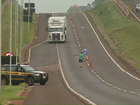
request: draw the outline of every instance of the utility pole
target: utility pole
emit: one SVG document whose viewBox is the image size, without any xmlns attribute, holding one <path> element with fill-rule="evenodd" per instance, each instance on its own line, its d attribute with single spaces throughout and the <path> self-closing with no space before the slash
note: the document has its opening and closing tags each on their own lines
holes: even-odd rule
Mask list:
<svg viewBox="0 0 140 105">
<path fill-rule="evenodd" d="M 2 3 L 1 2 L 3 1 L 0 0 L 0 60 L 1 58 L 1 51 L 2 47 L 1 49 L 2 44 L 1 46 L 2 42 L 2 38 L 1 35 L 2 37 L 2 33 L 1 30 L 2 32 L 1 27 L 1 21 L 2 23 L 1 18 L 2 20 L 1 15 L 1 7 Z M 1 92 L 1 59 L 0 61 L 0 94 Z"/>
<path fill-rule="evenodd" d="M 16 10 L 15 15 L 15 43 L 16 57 L 16 65 L 18 62 L 18 0 L 16 1 L 15 12 Z"/>
<path fill-rule="evenodd" d="M 10 87 L 12 83 L 11 82 L 11 69 L 12 59 L 12 55 L 11 57 L 12 53 L 12 0 L 11 1 L 11 6 L 10 11 L 11 9 L 10 16 Z"/>
<path fill-rule="evenodd" d="M 28 8 L 29 9 L 28 16 L 28 32 L 29 34 L 30 24 L 30 0 L 29 1 L 28 5 L 29 3 Z"/>
<path fill-rule="evenodd" d="M 17 10 L 16 6 L 17 0 L 15 0 L 15 51 L 16 53 L 17 43 L 16 44 L 17 36 L 16 34 L 18 33 L 16 33 L 17 27 L 16 23 L 17 25 Z M 15 54 L 16 56 L 17 58 L 17 53 Z M 17 65 L 17 62 L 16 63 Z"/>
<path fill-rule="evenodd" d="M 22 42 L 23 30 L 23 6 L 24 0 L 21 0 L 21 30 L 20 43 L 20 64 L 22 61 Z"/>
</svg>

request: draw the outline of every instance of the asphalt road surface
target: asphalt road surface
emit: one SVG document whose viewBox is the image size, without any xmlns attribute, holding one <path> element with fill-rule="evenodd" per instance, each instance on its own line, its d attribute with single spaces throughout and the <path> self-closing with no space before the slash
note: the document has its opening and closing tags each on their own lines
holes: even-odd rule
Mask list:
<svg viewBox="0 0 140 105">
<path fill-rule="evenodd" d="M 38 28 L 38 38 L 36 41 L 30 48 L 26 50 L 26 57 L 25 61 L 28 61 L 29 50 L 31 47 L 31 55 L 29 63 L 31 65 L 37 69 L 43 71 L 45 71 L 49 73 L 49 80 L 45 86 L 41 86 L 38 84 L 36 83 L 33 87 L 32 85 L 32 89 L 28 97 L 24 102 L 23 104 L 25 105 L 30 104 L 40 104 L 38 105 L 45 104 L 82 104 L 80 105 L 84 104 L 80 101 L 72 94 L 67 90 L 63 84 L 63 83 L 60 76 L 60 70 L 57 53 L 56 44 L 48 44 L 47 39 L 47 33 L 46 31 L 48 15 L 50 14 L 41 14 L 39 15 Z M 35 45 L 37 46 L 32 48 L 32 46 L 35 46 Z M 42 43 L 43 42 L 45 43 Z M 38 45 L 39 44 L 41 45 Z"/>
<path fill-rule="evenodd" d="M 131 1 L 121 0 L 126 4 L 124 5 L 129 6 L 130 4 L 130 8 L 133 13 L 140 19 L 140 11 L 138 12 L 136 12 L 136 6 L 139 2 L 140 4 L 140 1 L 129 0 Z"/>
<path fill-rule="evenodd" d="M 67 38 L 67 43 L 48 44 L 47 39 L 47 33 L 45 30 L 47 26 L 47 14 L 40 14 L 39 18 L 38 29 L 38 38 L 36 42 L 32 45 L 31 50 L 31 55 L 30 59 L 29 64 L 39 70 L 45 71 L 49 73 L 49 79 L 48 83 L 44 86 L 40 86 L 39 84 L 35 84 L 32 89 L 28 97 L 23 104 L 84 104 L 88 103 L 105 104 L 140 104 L 140 92 L 139 90 L 140 86 L 139 75 L 129 67 L 129 66 L 114 55 L 112 50 L 110 50 L 107 44 L 102 37 L 94 25 L 92 24 L 96 31 L 96 34 L 88 22 L 85 16 L 81 13 L 69 13 L 71 14 L 63 13 L 55 13 L 54 16 L 67 16 L 67 31 L 68 29 Z M 73 55 L 80 52 L 81 45 L 86 47 L 88 51 L 89 61 L 83 63 L 83 68 L 80 68 L 78 64 L 78 57 Z M 92 64 L 92 68 L 88 68 L 90 63 Z M 28 56 L 26 56 L 26 61 L 28 60 Z M 26 55 L 28 55 L 28 51 L 27 49 Z M 64 79 L 63 76 L 64 73 Z M 71 16 L 71 21 L 70 19 Z"/>
</svg>

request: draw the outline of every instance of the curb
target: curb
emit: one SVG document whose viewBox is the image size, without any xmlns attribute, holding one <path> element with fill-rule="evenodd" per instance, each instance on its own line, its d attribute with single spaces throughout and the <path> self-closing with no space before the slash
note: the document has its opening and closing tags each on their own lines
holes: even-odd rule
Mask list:
<svg viewBox="0 0 140 105">
<path fill-rule="evenodd" d="M 31 90 L 32 89 L 28 84 L 24 83 L 24 88 L 15 96 L 26 97 L 27 97 Z M 15 100 L 10 100 L 3 105 L 11 105 L 9 104 L 16 105 L 22 105 L 22 103 L 23 103 L 25 99 L 13 99 Z"/>
</svg>

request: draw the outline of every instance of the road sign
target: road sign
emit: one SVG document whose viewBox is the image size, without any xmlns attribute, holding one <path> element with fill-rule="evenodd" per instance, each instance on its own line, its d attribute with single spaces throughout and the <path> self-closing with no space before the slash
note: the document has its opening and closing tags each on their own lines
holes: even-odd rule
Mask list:
<svg viewBox="0 0 140 105">
<path fill-rule="evenodd" d="M 24 22 L 28 22 L 28 18 L 30 23 L 31 21 L 32 23 L 32 16 L 29 16 L 29 19 L 28 16 L 23 16 L 23 20 Z"/>
<path fill-rule="evenodd" d="M 23 15 L 29 15 L 29 10 L 23 10 Z M 33 13 L 33 11 L 30 11 L 30 15 L 34 14 Z"/>
<path fill-rule="evenodd" d="M 25 3 L 25 8 L 28 8 L 29 7 L 29 4 L 30 4 L 30 7 L 33 7 L 34 9 L 35 5 L 34 3 L 29 3 Z"/>
<path fill-rule="evenodd" d="M 130 5 L 128 5 L 128 11 L 130 11 Z"/>
<path fill-rule="evenodd" d="M 10 56 L 10 52 L 8 52 L 3 55 L 5 56 Z M 13 52 L 12 54 L 11 52 L 11 56 L 14 56 Z"/>
</svg>

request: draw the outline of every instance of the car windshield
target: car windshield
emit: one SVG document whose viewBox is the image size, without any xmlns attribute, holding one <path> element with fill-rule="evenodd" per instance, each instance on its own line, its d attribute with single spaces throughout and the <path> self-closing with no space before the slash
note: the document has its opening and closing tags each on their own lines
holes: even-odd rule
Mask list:
<svg viewBox="0 0 140 105">
<path fill-rule="evenodd" d="M 21 66 L 24 70 L 25 68 L 25 71 L 35 71 L 37 70 L 32 67 L 28 65 L 23 65 Z"/>
<path fill-rule="evenodd" d="M 49 28 L 49 32 L 63 32 L 63 29 L 61 28 Z"/>
</svg>

